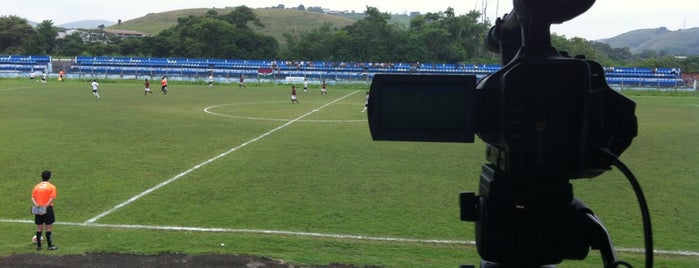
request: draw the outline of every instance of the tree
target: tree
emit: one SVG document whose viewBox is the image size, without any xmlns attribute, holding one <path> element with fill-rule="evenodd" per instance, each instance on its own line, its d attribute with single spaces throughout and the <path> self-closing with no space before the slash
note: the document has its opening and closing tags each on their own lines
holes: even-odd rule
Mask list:
<svg viewBox="0 0 699 268">
<path fill-rule="evenodd" d="M 214 18 L 219 16 L 218 12 L 214 9 L 211 9 L 206 12 L 205 17 L 210 17 Z"/>
<path fill-rule="evenodd" d="M 684 73 L 695 73 L 699 72 L 699 57 L 694 56 L 696 57 L 679 58 L 671 56 L 664 56 L 666 57 L 661 57 L 645 59 L 642 59 L 634 63 L 634 66 L 643 67 L 659 68 L 664 67 L 669 67 L 678 68 Z"/>
<path fill-rule="evenodd" d="M 249 28 L 248 22 L 252 22 L 255 25 L 259 27 L 264 27 L 259 18 L 254 14 L 253 10 L 246 6 L 239 6 L 232 11 L 228 14 L 220 17 L 222 19 L 234 25 L 240 29 L 244 29 Z"/>
<path fill-rule="evenodd" d="M 630 63 L 631 62 L 637 60 L 637 57 L 633 55 L 628 47 L 620 48 L 613 48 L 608 44 L 600 42 L 590 41 L 592 48 L 601 53 L 607 55 L 611 61 L 613 61 L 615 66 L 618 66 Z"/>
<path fill-rule="evenodd" d="M 323 13 L 323 8 L 319 6 L 312 6 L 304 9 L 307 11 L 321 13 Z"/>
<path fill-rule="evenodd" d="M 198 57 L 219 58 L 225 55 L 231 55 L 240 54 L 239 49 L 236 45 L 234 39 L 236 27 L 225 21 L 213 18 L 206 17 L 181 29 L 180 36 L 184 38 L 184 49 L 189 53 Z"/>
<path fill-rule="evenodd" d="M 395 45 L 408 41 L 407 34 L 403 31 L 401 31 L 398 25 L 388 23 L 391 17 L 388 13 L 381 13 L 377 8 L 367 6 L 365 13 L 366 17 L 357 21 L 353 24 L 343 28 L 348 34 L 349 38 L 348 43 L 352 52 L 352 58 L 357 61 L 372 62 L 388 62 L 401 60 L 405 55 L 405 51 L 401 51 L 396 49 Z"/>
<path fill-rule="evenodd" d="M 8 16 L 0 16 L 0 53 L 9 54 L 22 54 L 24 44 L 33 37 L 36 33 L 33 28 L 29 25 L 27 20 L 17 16 L 12 15 Z"/>
<path fill-rule="evenodd" d="M 173 48 L 170 42 L 168 37 L 171 33 L 171 31 L 165 30 L 158 35 L 150 37 L 144 37 L 141 52 L 144 56 L 159 57 L 169 57 Z"/>
<path fill-rule="evenodd" d="M 41 46 L 41 51 L 37 54 L 53 54 L 56 47 L 56 38 L 58 35 L 58 28 L 54 26 L 53 21 L 49 20 L 45 20 L 36 26 L 37 38 Z"/>
<path fill-rule="evenodd" d="M 86 45 L 83 40 L 80 32 L 75 32 L 75 33 L 68 35 L 64 38 L 58 40 L 57 45 L 56 54 L 64 56 L 76 56 L 81 55 L 86 48 Z"/>
<path fill-rule="evenodd" d="M 447 29 L 439 27 L 431 27 L 421 32 L 418 37 L 419 42 L 423 45 L 430 54 L 421 61 L 424 62 L 437 62 L 441 61 L 452 62 L 457 62 L 464 59 L 466 55 L 464 51 L 454 52 L 450 51 L 456 47 L 451 46 L 452 40 L 447 30 Z"/>
<path fill-rule="evenodd" d="M 323 25 L 317 28 L 310 29 L 308 32 L 295 34 L 291 33 L 285 33 L 284 36 L 287 42 L 287 49 L 282 53 L 285 57 L 293 59 L 331 60 L 333 57 L 333 51 L 331 50 L 333 47 L 331 36 L 335 33 L 330 23 L 324 23 Z"/>
<path fill-rule="evenodd" d="M 143 43 L 148 47 L 152 46 L 151 55 L 158 56 L 193 57 L 218 58 L 244 58 L 259 59 L 272 58 L 277 55 L 278 45 L 274 38 L 258 34 L 248 26 L 248 22 L 263 26 L 251 9 L 241 5 L 226 15 L 219 15 L 214 11 L 209 11 L 203 16 L 180 17 L 177 24 L 173 27 L 163 31 L 158 36 L 158 44 L 151 43 L 156 39 L 150 39 Z"/>
<path fill-rule="evenodd" d="M 602 66 L 619 66 L 619 62 L 610 59 L 604 51 L 595 48 L 590 41 L 579 37 L 576 37 L 569 39 L 562 35 L 552 34 L 551 39 L 552 46 L 556 48 L 557 50 L 566 52 L 572 57 L 580 55 L 585 56 L 585 58 L 599 62 Z"/>
<path fill-rule="evenodd" d="M 658 57 L 658 53 L 656 50 L 650 49 L 645 49 L 639 53 L 639 57 L 645 59 L 650 59 Z"/>
<path fill-rule="evenodd" d="M 127 38 L 123 40 L 122 40 L 119 45 L 119 53 L 122 55 L 133 55 L 133 56 L 137 55 L 144 56 L 142 51 L 146 50 L 143 48 L 144 44 L 144 39 L 142 38 Z"/>
<path fill-rule="evenodd" d="M 428 53 L 423 61 L 443 62 L 454 63 L 461 62 L 476 58 L 482 57 L 483 51 L 483 40 L 488 29 L 489 25 L 478 22 L 480 15 L 477 11 L 472 11 L 465 15 L 461 16 L 456 16 L 452 7 L 445 11 L 436 13 L 428 13 L 424 15 L 417 16 L 411 19 L 409 31 L 411 36 L 418 42 L 427 49 Z"/>
<path fill-rule="evenodd" d="M 106 43 L 98 42 L 91 42 L 86 45 L 86 52 L 85 50 L 86 55 L 99 56 L 111 56 L 118 55 L 119 47 L 115 44 Z"/>
</svg>

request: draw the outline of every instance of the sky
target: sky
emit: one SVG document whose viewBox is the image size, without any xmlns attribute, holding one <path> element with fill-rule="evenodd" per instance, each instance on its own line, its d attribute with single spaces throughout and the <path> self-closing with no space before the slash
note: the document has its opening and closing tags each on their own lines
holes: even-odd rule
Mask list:
<svg viewBox="0 0 699 268">
<path fill-rule="evenodd" d="M 151 13 L 190 8 L 220 8 L 244 5 L 253 8 L 271 7 L 281 4 L 288 8 L 294 8 L 299 6 L 328 8 L 334 10 L 364 12 L 367 6 L 376 7 L 382 12 L 393 13 L 409 13 L 415 11 L 423 13 L 444 11 L 451 6 L 458 16 L 473 10 L 482 11 L 484 6 L 491 23 L 512 9 L 512 0 L 431 0 L 427 1 L 411 0 L 252 0 L 124 0 L 117 1 L 107 0 L 72 0 L 68 1 L 42 0 L 3 0 L 0 9 L 0 16 L 15 15 L 37 22 L 52 20 L 55 25 L 76 21 L 98 19 L 116 22 L 120 19 L 124 21 L 144 16 Z M 609 38 L 632 30 L 665 27 L 673 31 L 695 27 L 699 27 L 699 0 L 672 0 L 667 2 L 651 0 L 598 0 L 587 12 L 563 24 L 552 26 L 551 31 L 569 38 L 580 37 L 590 40 Z"/>
</svg>

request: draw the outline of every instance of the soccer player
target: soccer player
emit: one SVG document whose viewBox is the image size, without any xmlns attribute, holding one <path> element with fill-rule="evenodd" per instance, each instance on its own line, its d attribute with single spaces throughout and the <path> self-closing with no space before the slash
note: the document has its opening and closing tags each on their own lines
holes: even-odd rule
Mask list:
<svg viewBox="0 0 699 268">
<path fill-rule="evenodd" d="M 161 80 L 161 90 L 165 96 L 168 92 L 168 85 L 167 76 L 163 76 Z"/>
<path fill-rule="evenodd" d="M 42 250 L 41 239 L 44 226 L 46 230 L 46 239 L 48 246 L 47 250 L 51 251 L 59 249 L 53 244 L 52 235 L 52 225 L 55 221 L 55 216 L 53 208 L 53 202 L 56 198 L 56 187 L 52 184 L 48 182 L 51 176 L 51 171 L 46 170 L 41 173 L 42 181 L 34 186 L 32 193 L 32 201 L 34 206 L 39 207 L 45 207 L 46 211 L 41 214 L 35 214 L 35 223 L 37 226 L 36 236 L 37 250 Z"/>
<path fill-rule="evenodd" d="M 292 104 L 295 103 L 299 103 L 299 101 L 297 99 L 295 86 L 292 85 L 291 100 Z"/>
<path fill-rule="evenodd" d="M 150 88 L 150 83 L 148 79 L 145 79 L 145 83 L 144 96 L 146 96 L 149 92 L 152 96 L 153 94 Z"/>
<path fill-rule="evenodd" d="M 325 80 L 322 81 L 321 90 L 321 95 L 327 95 L 327 88 Z"/>
<path fill-rule="evenodd" d="M 31 73 L 30 71 L 30 81 L 32 82 L 36 82 L 35 79 L 35 74 L 33 70 L 32 71 Z"/>
<path fill-rule="evenodd" d="M 60 70 L 59 73 L 59 81 L 63 82 L 64 80 L 65 73 L 64 70 Z"/>
<path fill-rule="evenodd" d="M 96 81 L 96 80 L 93 79 L 93 82 L 91 84 L 92 88 L 92 92 L 95 97 L 99 99 L 100 97 L 99 93 L 97 92 L 99 85 Z"/>
<path fill-rule="evenodd" d="M 208 86 L 209 88 L 213 88 L 214 87 L 213 82 L 213 76 L 214 75 L 210 74 L 208 82 Z"/>
<path fill-rule="evenodd" d="M 41 81 L 42 83 L 46 83 L 47 75 L 45 71 L 42 73 Z"/>
<path fill-rule="evenodd" d="M 369 93 L 367 90 L 366 94 L 365 101 L 364 109 L 363 107 L 362 113 L 366 112 L 368 106 L 369 100 Z"/>
<path fill-rule="evenodd" d="M 244 80 L 244 74 L 241 74 L 239 80 L 239 88 L 246 88 L 246 86 Z"/>
<path fill-rule="evenodd" d="M 304 82 L 303 87 L 304 93 L 307 93 L 308 86 L 308 82 L 307 79 L 304 78 Z"/>
</svg>

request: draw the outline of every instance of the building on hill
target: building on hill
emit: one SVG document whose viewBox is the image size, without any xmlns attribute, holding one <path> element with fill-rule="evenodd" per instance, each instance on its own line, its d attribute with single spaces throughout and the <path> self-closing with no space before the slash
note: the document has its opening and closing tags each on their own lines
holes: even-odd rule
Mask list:
<svg viewBox="0 0 699 268">
<path fill-rule="evenodd" d="M 107 34 L 111 34 L 115 36 L 124 38 L 133 37 L 145 37 L 149 36 L 148 34 L 141 32 L 126 30 L 104 30 Z"/>
<path fill-rule="evenodd" d="M 124 38 L 139 37 L 145 37 L 149 36 L 149 34 L 141 32 L 126 30 L 96 30 L 92 29 L 88 30 L 84 29 L 66 29 L 66 30 L 58 32 L 56 39 L 63 39 L 72 34 L 79 33 L 81 38 L 85 42 L 106 42 L 112 37 Z"/>
</svg>

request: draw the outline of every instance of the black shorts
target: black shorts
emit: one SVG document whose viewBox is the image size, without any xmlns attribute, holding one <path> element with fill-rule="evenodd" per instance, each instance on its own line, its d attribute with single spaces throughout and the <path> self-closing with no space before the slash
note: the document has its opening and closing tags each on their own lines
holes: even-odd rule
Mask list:
<svg viewBox="0 0 699 268">
<path fill-rule="evenodd" d="M 35 224 L 39 225 L 43 224 L 50 225 L 54 223 L 55 221 L 55 216 L 54 211 L 52 206 L 48 206 L 46 214 L 40 215 L 35 215 Z"/>
</svg>

